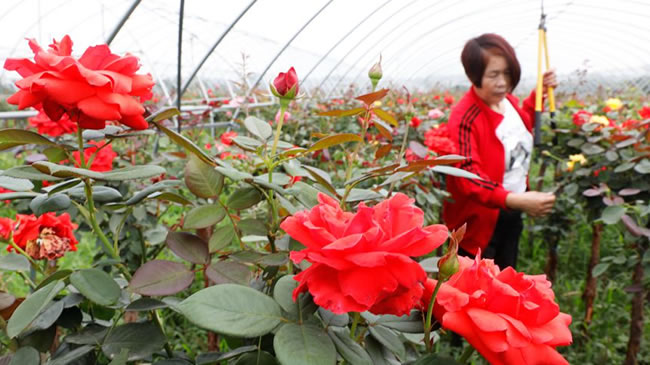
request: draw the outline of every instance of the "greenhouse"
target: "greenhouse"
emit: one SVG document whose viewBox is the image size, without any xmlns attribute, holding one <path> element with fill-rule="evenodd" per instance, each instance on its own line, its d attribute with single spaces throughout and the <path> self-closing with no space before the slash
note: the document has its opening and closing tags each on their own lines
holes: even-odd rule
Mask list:
<svg viewBox="0 0 650 365">
<path fill-rule="evenodd" d="M 116 365 L 139 364 L 179 365 L 508 364 L 650 364 L 650 64 L 648 51 L 650 2 L 638 0 L 398 0 L 234 0 L 3 0 L 0 4 L 0 264 L 0 365 Z"/>
</svg>

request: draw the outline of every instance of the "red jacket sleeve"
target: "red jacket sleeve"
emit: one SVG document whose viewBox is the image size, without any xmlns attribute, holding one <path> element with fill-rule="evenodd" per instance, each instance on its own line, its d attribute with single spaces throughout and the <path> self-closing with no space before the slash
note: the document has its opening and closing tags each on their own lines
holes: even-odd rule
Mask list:
<svg viewBox="0 0 650 365">
<path fill-rule="evenodd" d="M 480 176 L 482 180 L 463 178 L 454 178 L 455 190 L 461 194 L 468 196 L 470 199 L 475 200 L 488 207 L 506 209 L 505 201 L 509 191 L 505 190 L 501 183 L 491 180 L 486 172 L 487 168 L 480 155 L 479 140 L 488 143 L 487 136 L 480 136 L 479 123 L 473 123 L 471 112 L 465 114 L 459 122 L 457 113 L 450 121 L 450 136 L 458 148 L 459 154 L 467 158 L 458 167 Z M 493 156 L 483 156 L 483 158 L 493 158 Z M 478 117 L 474 114 L 474 118 Z"/>
</svg>

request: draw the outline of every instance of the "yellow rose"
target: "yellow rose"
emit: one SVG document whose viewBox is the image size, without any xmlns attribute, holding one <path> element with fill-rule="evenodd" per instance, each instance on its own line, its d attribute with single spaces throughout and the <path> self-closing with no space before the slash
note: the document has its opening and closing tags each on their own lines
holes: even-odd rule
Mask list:
<svg viewBox="0 0 650 365">
<path fill-rule="evenodd" d="M 382 102 L 380 101 L 375 101 L 374 104 L 374 106 L 378 107 L 382 106 Z"/>
<path fill-rule="evenodd" d="M 567 164 L 567 167 L 568 171 L 572 171 L 574 167 L 575 163 L 574 161 L 569 161 L 565 164 Z"/>
<path fill-rule="evenodd" d="M 592 115 L 589 121 L 591 123 L 595 123 L 600 124 L 604 126 L 609 126 L 609 121 L 607 117 L 598 115 Z"/>
<path fill-rule="evenodd" d="M 622 103 L 620 99 L 616 98 L 608 98 L 605 103 L 607 107 L 611 110 L 617 110 L 621 108 L 622 107 Z"/>
<path fill-rule="evenodd" d="M 581 163 L 579 164 L 584 165 L 587 163 L 587 159 L 585 158 L 583 154 L 575 154 L 569 156 L 570 161 L 574 163 Z"/>
</svg>

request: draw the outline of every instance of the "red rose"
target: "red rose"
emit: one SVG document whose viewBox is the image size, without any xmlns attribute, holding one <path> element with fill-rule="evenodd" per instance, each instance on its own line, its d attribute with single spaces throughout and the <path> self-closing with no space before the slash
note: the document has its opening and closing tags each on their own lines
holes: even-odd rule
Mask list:
<svg viewBox="0 0 650 365">
<path fill-rule="evenodd" d="M 405 160 L 408 162 L 416 161 L 422 159 L 416 154 L 415 154 L 411 148 L 407 148 L 405 151 Z"/>
<path fill-rule="evenodd" d="M 650 106 L 643 106 L 638 112 L 639 116 L 643 119 L 650 119 Z"/>
<path fill-rule="evenodd" d="M 89 144 L 94 145 L 94 147 L 84 148 L 84 160 L 87 164 L 91 156 L 95 154 L 95 156 L 90 166 L 90 170 L 101 172 L 112 171 L 113 160 L 119 155 L 115 152 L 114 152 L 111 145 L 103 147 L 106 143 L 105 141 L 95 142 L 97 141 L 90 141 Z M 74 151 L 73 156 L 76 162 L 74 166 L 80 166 L 80 155 L 79 151 Z M 101 148 L 97 154 L 95 153 L 99 147 Z"/>
<path fill-rule="evenodd" d="M 76 246 L 78 242 L 73 233 L 78 226 L 70 221 L 70 217 L 67 212 L 57 217 L 54 212 L 49 212 L 40 216 L 16 214 L 16 226 L 13 238 L 14 242 L 31 256 L 36 259 L 44 259 L 42 258 L 54 259 L 62 256 L 66 251 L 76 251 Z M 13 250 L 12 246 L 8 246 L 9 251 Z"/>
<path fill-rule="evenodd" d="M 421 124 L 421 120 L 418 117 L 414 116 L 413 116 L 410 121 L 410 125 L 414 128 L 416 128 Z"/>
<path fill-rule="evenodd" d="M 305 259 L 313 264 L 294 278 L 301 283 L 293 292 L 294 301 L 301 292 L 309 291 L 318 305 L 335 313 L 370 311 L 376 314 L 389 314 L 400 315 L 407 314 L 419 302 L 426 276 L 420 265 L 409 257 L 427 254 L 442 244 L 447 238 L 447 228 L 443 225 L 434 225 L 423 227 L 424 212 L 413 204 L 414 200 L 400 193 L 370 208 L 361 202 L 356 213 L 342 211 L 336 200 L 322 193 L 318 195 L 319 204 L 308 211 L 299 212 L 285 220 L 280 226 L 292 237 L 308 247 L 301 251 L 292 251 L 289 256 L 296 264 Z"/>
<path fill-rule="evenodd" d="M 569 363 L 556 350 L 556 346 L 566 346 L 572 342 L 572 336 L 568 327 L 571 322 L 571 316 L 560 311 L 550 284 L 545 275 L 528 275 L 516 272 L 511 266 L 502 271 L 494 264 L 493 260 L 480 259 L 480 252 L 474 260 L 464 257 L 459 257 L 460 270 L 440 287 L 434 307 L 434 315 L 443 327 L 461 335 L 493 365 L 508 364 L 548 365 Z M 436 282 L 432 280 L 427 283 L 422 306 L 427 305 Z"/>
<path fill-rule="evenodd" d="M 69 119 L 68 115 L 64 113 L 58 121 L 52 121 L 42 109 L 39 109 L 39 115 L 29 118 L 29 124 L 33 127 L 37 128 L 39 134 L 46 135 L 53 137 L 57 137 L 69 133 L 76 133 L 77 129 L 77 124 Z"/>
<path fill-rule="evenodd" d="M 446 94 L 444 98 L 444 102 L 448 105 L 452 105 L 455 101 L 455 99 L 452 95 Z"/>
<path fill-rule="evenodd" d="M 592 115 L 591 113 L 584 110 L 581 110 L 573 114 L 572 118 L 573 122 L 573 124 L 577 126 L 581 126 L 584 124 L 589 122 Z"/>
<path fill-rule="evenodd" d="M 424 145 L 428 147 L 428 149 L 433 151 L 439 155 L 453 154 L 457 153 L 457 148 L 448 135 L 448 125 L 445 123 L 440 123 L 437 128 L 432 128 L 424 133 Z"/>
<path fill-rule="evenodd" d="M 11 235 L 12 230 L 13 232 L 15 222 L 11 219 L 10 218 L 0 217 L 0 238 L 4 240 L 8 240 Z"/>
<path fill-rule="evenodd" d="M 285 98 L 292 99 L 298 94 L 299 89 L 298 78 L 295 70 L 292 66 L 286 73 L 279 73 L 277 77 L 274 80 L 272 86 L 272 90 L 275 95 L 281 98 Z"/>
<path fill-rule="evenodd" d="M 8 103 L 17 105 L 21 109 L 42 104 L 43 110 L 52 121 L 59 121 L 64 114 L 83 128 L 94 129 L 104 129 L 106 120 L 116 120 L 134 129 L 145 129 L 149 126 L 143 117 L 144 109 L 140 103 L 152 97 L 151 89 L 154 84 L 150 75 L 135 74 L 140 66 L 136 57 L 128 54 L 122 57 L 111 53 L 108 45 L 100 45 L 88 48 L 79 59 L 72 57 L 72 41 L 67 35 L 59 42 L 54 41 L 49 50 L 44 50 L 31 38 L 28 43 L 34 54 L 34 62 L 27 59 L 7 59 L 4 65 L 4 69 L 17 71 L 23 78 L 15 83 L 20 90 L 7 99 Z"/>
<path fill-rule="evenodd" d="M 220 137 L 221 143 L 228 146 L 232 145 L 233 142 L 232 139 L 238 136 L 238 133 L 234 131 L 227 131 L 229 132 L 224 132 Z"/>
</svg>

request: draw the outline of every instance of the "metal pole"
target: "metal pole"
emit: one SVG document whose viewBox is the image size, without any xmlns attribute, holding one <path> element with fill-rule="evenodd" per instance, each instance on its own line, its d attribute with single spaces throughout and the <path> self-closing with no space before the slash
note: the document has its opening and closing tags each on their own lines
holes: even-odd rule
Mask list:
<svg viewBox="0 0 650 365">
<path fill-rule="evenodd" d="M 185 93 L 189 85 L 196 75 L 200 69 L 225 37 L 231 30 L 234 26 L 252 6 L 257 0 L 252 0 L 233 22 L 226 29 L 217 40 L 206 54 L 201 61 L 195 68 L 185 83 L 178 95 L 179 99 Z"/>
<path fill-rule="evenodd" d="M 300 83 L 305 84 L 308 78 L 319 65 L 329 56 L 331 52 L 343 42 L 349 36 L 357 29 L 362 25 L 372 16 L 386 5 L 393 0 L 388 0 L 382 4 L 369 14 L 362 20 L 356 25 L 352 28 L 329 49 L 322 57 L 302 79 Z"/>
<path fill-rule="evenodd" d="M 333 0 L 329 0 L 326 4 L 307 21 L 282 48 L 268 64 L 265 68 L 263 72 L 259 75 L 254 84 L 249 88 L 247 94 L 246 92 L 245 100 L 247 100 L 250 94 L 255 88 L 259 83 L 273 64 L 286 49 L 293 41 L 319 14 L 333 2 Z M 238 115 L 240 111 L 239 107 L 233 115 L 232 119 L 234 120 Z"/>
<path fill-rule="evenodd" d="M 181 87 L 181 78 L 182 44 L 183 23 L 184 13 L 184 0 L 180 0 L 179 22 L 178 33 L 178 40 L 177 63 L 177 85 L 176 91 L 177 95 L 176 102 L 176 106 L 179 111 L 181 110 L 181 97 L 180 93 Z M 181 124 L 179 120 L 177 130 L 180 134 L 181 130 Z"/>
<path fill-rule="evenodd" d="M 117 35 L 130 16 L 134 11 L 139 4 L 140 4 L 141 0 L 134 0 L 134 1 L 127 11 L 122 17 L 107 39 L 106 44 L 110 45 Z"/>
</svg>

